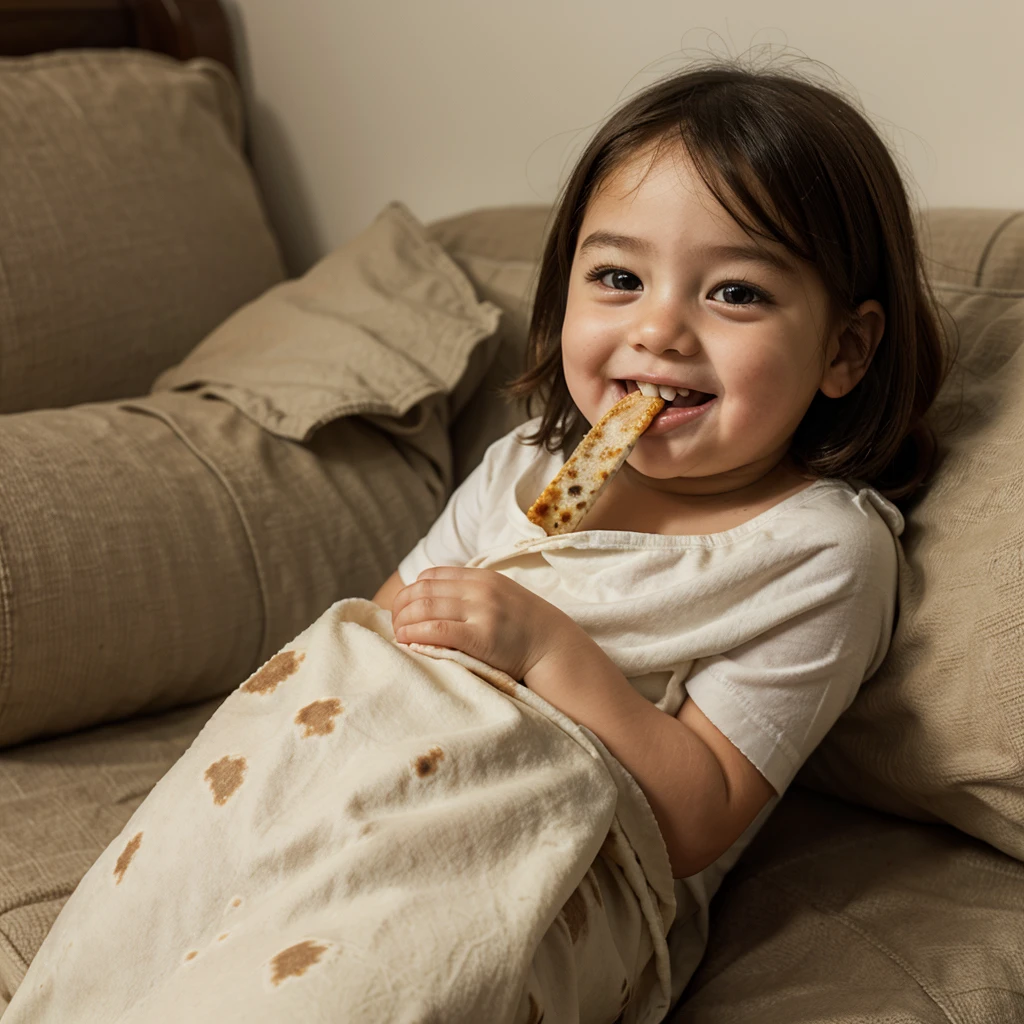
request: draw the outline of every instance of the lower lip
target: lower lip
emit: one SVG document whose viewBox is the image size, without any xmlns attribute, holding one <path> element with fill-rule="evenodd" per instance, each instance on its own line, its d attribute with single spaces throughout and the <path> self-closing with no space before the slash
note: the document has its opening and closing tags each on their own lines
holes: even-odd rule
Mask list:
<svg viewBox="0 0 1024 1024">
<path fill-rule="evenodd" d="M 642 437 L 660 436 L 696 419 L 706 413 L 717 402 L 717 395 L 702 405 L 691 407 L 672 407 L 667 404 L 654 418 Z"/>
<path fill-rule="evenodd" d="M 693 407 L 666 407 L 658 413 L 642 436 L 659 436 L 675 429 L 698 418 L 708 411 L 717 402 L 717 396 L 702 405 Z"/>
</svg>

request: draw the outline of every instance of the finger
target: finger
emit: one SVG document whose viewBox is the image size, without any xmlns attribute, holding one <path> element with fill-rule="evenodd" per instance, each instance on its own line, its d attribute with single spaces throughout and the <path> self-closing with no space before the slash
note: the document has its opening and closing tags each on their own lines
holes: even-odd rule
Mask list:
<svg viewBox="0 0 1024 1024">
<path fill-rule="evenodd" d="M 470 568 L 455 566 L 433 566 L 424 570 L 417 575 L 417 580 L 430 579 L 459 579 L 478 578 L 485 574 L 493 573 L 493 570 L 478 568 Z"/>
<path fill-rule="evenodd" d="M 460 582 L 452 578 L 434 578 L 425 577 L 405 586 L 397 592 L 392 602 L 392 617 L 393 621 L 401 609 L 412 602 L 430 596 L 445 596 L 454 597 L 462 593 L 466 585 L 466 581 Z"/>
<path fill-rule="evenodd" d="M 397 640 L 404 641 L 403 631 L 421 622 L 438 620 L 456 622 L 467 622 L 467 610 L 465 602 L 456 598 L 425 597 L 416 599 L 410 602 L 392 617 L 392 624 Z"/>
<path fill-rule="evenodd" d="M 464 621 L 442 618 L 440 619 L 424 619 L 415 621 L 400 627 L 396 632 L 396 641 L 405 644 L 418 643 L 453 648 L 469 653 L 472 645 L 471 632 Z"/>
<path fill-rule="evenodd" d="M 408 586 L 403 597 L 403 605 L 422 599 L 433 598 L 442 598 L 472 600 L 478 600 L 483 594 L 481 581 L 477 579 L 441 578 L 419 579 Z"/>
</svg>

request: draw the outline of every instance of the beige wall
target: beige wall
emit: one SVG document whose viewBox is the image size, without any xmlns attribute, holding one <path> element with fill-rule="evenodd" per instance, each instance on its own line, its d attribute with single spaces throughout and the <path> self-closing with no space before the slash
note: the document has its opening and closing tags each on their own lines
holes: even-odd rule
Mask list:
<svg viewBox="0 0 1024 1024">
<path fill-rule="evenodd" d="M 978 0 L 953 6 L 904 0 L 779 0 L 772 6 L 760 0 L 519 0 L 515 3 L 471 0 L 227 0 L 235 29 L 250 114 L 254 161 L 291 267 L 296 272 L 364 227 L 386 202 L 399 197 L 424 221 L 483 205 L 552 201 L 565 166 L 596 124 L 622 97 L 684 63 L 686 54 L 739 54 L 754 44 L 762 54 L 801 53 L 832 68 L 874 118 L 905 168 L 918 201 L 930 205 L 1024 206 L 1024 4 L 1019 0 Z"/>
</svg>

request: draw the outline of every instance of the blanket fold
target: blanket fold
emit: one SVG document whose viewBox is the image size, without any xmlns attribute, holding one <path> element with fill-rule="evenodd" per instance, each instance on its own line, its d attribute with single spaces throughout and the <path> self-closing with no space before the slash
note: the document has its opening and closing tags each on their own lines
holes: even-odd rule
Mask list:
<svg viewBox="0 0 1024 1024">
<path fill-rule="evenodd" d="M 510 677 L 457 652 L 396 644 L 388 613 L 362 598 L 339 601 L 232 693 L 83 879 L 63 910 L 5 1014 L 4 1024 L 140 1024 L 153 1021 L 226 1022 L 490 1022 L 659 1021 L 668 1009 L 670 985 L 665 937 L 676 910 L 664 843 L 640 789 L 597 739 Z"/>
</svg>

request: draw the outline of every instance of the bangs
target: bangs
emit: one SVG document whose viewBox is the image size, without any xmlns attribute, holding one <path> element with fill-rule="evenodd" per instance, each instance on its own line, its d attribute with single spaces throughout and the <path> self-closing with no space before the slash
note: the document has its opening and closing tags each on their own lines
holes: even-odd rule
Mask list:
<svg viewBox="0 0 1024 1024">
<path fill-rule="evenodd" d="M 755 89 L 741 81 L 711 90 L 696 90 L 688 98 L 674 132 L 664 138 L 680 141 L 711 194 L 751 238 L 776 243 L 800 260 L 823 269 L 834 307 L 847 310 L 876 289 L 877 265 L 856 265 L 855 253 L 865 247 L 852 244 L 854 216 L 847 196 L 836 180 L 845 173 L 861 170 L 842 137 L 841 119 L 831 120 L 832 139 L 815 139 L 822 127 L 820 96 L 815 96 L 817 110 L 807 109 L 806 117 L 794 116 L 794 101 L 800 102 L 789 87 L 786 104 L 765 103 L 764 91 L 772 85 L 761 81 Z M 863 210 L 862 229 L 874 236 L 872 210 Z M 872 251 L 877 245 L 870 239 L 867 248 Z M 831 162 L 824 157 L 826 151 L 833 153 Z"/>
</svg>

